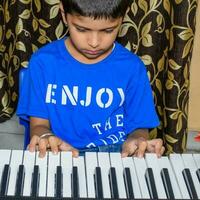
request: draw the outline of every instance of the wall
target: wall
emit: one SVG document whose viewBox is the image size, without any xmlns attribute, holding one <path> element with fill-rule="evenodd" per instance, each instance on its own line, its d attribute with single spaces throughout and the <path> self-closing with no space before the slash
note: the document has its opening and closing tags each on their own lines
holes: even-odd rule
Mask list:
<svg viewBox="0 0 200 200">
<path fill-rule="evenodd" d="M 190 131 L 200 131 L 200 1 L 197 9 L 196 22 L 196 30 L 194 42 L 194 46 L 190 71 L 190 85 L 189 104 L 189 112 L 188 127 Z"/>
</svg>

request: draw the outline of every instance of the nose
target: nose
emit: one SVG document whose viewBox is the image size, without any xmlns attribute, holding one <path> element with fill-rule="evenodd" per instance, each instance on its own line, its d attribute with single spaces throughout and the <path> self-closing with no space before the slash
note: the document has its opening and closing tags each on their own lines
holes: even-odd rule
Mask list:
<svg viewBox="0 0 200 200">
<path fill-rule="evenodd" d="M 88 38 L 88 42 L 89 46 L 93 48 L 97 48 L 99 46 L 100 42 L 100 38 L 98 33 L 94 32 L 95 33 L 91 33 Z"/>
</svg>

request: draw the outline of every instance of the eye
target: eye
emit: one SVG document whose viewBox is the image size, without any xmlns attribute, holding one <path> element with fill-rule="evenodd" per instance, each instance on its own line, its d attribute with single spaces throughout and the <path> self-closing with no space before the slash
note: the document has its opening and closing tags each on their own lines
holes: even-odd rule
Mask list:
<svg viewBox="0 0 200 200">
<path fill-rule="evenodd" d="M 103 31 L 106 33 L 112 33 L 113 31 L 113 29 L 107 29 Z"/>
<path fill-rule="evenodd" d="M 86 32 L 86 29 L 80 27 L 76 27 L 77 31 L 80 32 Z"/>
</svg>

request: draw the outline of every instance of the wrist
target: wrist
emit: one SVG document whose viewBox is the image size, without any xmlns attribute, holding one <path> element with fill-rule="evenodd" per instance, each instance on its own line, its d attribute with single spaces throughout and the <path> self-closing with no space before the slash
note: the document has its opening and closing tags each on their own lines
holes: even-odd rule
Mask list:
<svg viewBox="0 0 200 200">
<path fill-rule="evenodd" d="M 40 137 L 45 134 L 49 133 L 53 134 L 49 127 L 42 125 L 36 125 L 38 126 L 31 127 L 30 131 L 31 139 L 33 136 L 37 136 Z"/>
<path fill-rule="evenodd" d="M 51 136 L 53 136 L 55 135 L 51 132 L 47 132 L 45 133 L 44 133 L 38 137 L 41 139 L 44 138 Z"/>
</svg>

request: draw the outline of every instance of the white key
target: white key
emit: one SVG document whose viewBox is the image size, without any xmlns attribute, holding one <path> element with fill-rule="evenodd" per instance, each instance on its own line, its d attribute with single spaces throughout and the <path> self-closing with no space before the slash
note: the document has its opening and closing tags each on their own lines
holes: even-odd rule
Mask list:
<svg viewBox="0 0 200 200">
<path fill-rule="evenodd" d="M 57 166 L 60 166 L 60 153 L 56 154 L 54 154 L 51 152 L 49 152 L 48 155 L 48 166 L 47 183 L 47 196 L 50 197 L 54 197 L 55 195 L 55 178 Z"/>
<path fill-rule="evenodd" d="M 189 168 L 191 173 L 191 174 L 194 184 L 199 200 L 200 198 L 200 183 L 196 174 L 197 167 L 194 159 L 192 155 L 193 154 L 182 154 L 182 158 L 184 163 L 185 168 Z"/>
<path fill-rule="evenodd" d="M 72 152 L 61 152 L 61 162 L 63 178 L 63 197 L 68 197 L 68 198 L 72 197 L 71 184 L 72 165 Z"/>
<path fill-rule="evenodd" d="M 175 174 L 174 173 L 171 165 L 169 160 L 167 156 L 162 156 L 162 157 L 158 159 L 158 164 L 160 168 L 160 169 L 165 168 L 169 169 L 168 170 L 170 179 L 174 194 L 175 199 L 182 199 L 182 195 L 179 188 L 176 178 Z"/>
<path fill-rule="evenodd" d="M 99 166 L 101 169 L 102 180 L 103 190 L 103 194 L 104 198 L 111 198 L 110 186 L 109 182 L 109 178 L 110 162 L 109 153 L 103 152 L 98 152 L 97 157 L 98 155 L 98 162 Z"/>
<path fill-rule="evenodd" d="M 114 167 L 116 171 L 116 177 L 118 186 L 119 198 L 126 198 L 126 191 L 124 182 L 123 171 L 123 167 L 122 163 L 121 154 L 119 153 L 110 153 L 110 159 L 111 167 Z"/>
<path fill-rule="evenodd" d="M 86 180 L 85 168 L 84 157 L 82 156 L 77 157 L 79 158 L 73 158 L 73 166 L 77 166 L 78 170 L 78 175 L 79 189 L 80 197 L 82 198 L 86 198 L 87 196 Z"/>
<path fill-rule="evenodd" d="M 24 165 L 25 170 L 24 183 L 23 196 L 30 196 L 31 194 L 31 188 L 32 178 L 32 174 L 34 169 L 35 159 L 35 152 L 24 151 L 23 165 Z"/>
<path fill-rule="evenodd" d="M 40 180 L 39 183 L 39 196 L 44 197 L 46 196 L 46 188 L 47 172 L 47 164 L 48 152 L 46 153 L 44 158 L 40 158 L 39 156 L 39 152 L 37 152 L 36 155 L 36 165 L 40 166 L 39 167 Z"/>
<path fill-rule="evenodd" d="M 190 199 L 190 198 L 185 182 L 183 177 L 182 172 L 184 168 L 184 164 L 180 154 L 170 154 L 170 160 L 173 167 L 173 169 L 175 173 L 182 195 L 182 198 L 185 199 Z"/>
<path fill-rule="evenodd" d="M 166 199 L 167 198 L 166 195 L 163 183 L 162 184 L 162 180 L 160 172 L 161 170 L 158 165 L 158 159 L 156 155 L 157 154 L 152 154 L 148 153 L 145 155 L 145 159 L 148 167 L 152 168 L 154 176 L 155 182 L 156 187 L 158 195 L 158 198 L 162 199 Z"/>
<path fill-rule="evenodd" d="M 137 175 L 136 174 L 135 166 L 133 161 L 132 157 L 125 157 L 127 158 L 122 158 L 122 160 L 124 168 L 127 167 L 130 169 L 132 183 L 134 195 L 134 197 L 138 199 L 141 198 L 142 198 L 139 184 Z"/>
<path fill-rule="evenodd" d="M 133 157 L 134 163 L 135 165 L 138 178 L 141 190 L 142 198 L 150 199 L 149 193 L 145 178 L 145 173 L 147 168 L 146 163 L 144 159 L 144 158 Z"/>
<path fill-rule="evenodd" d="M 5 164 L 9 164 L 11 152 L 11 150 L 0 150 L 0 179 L 1 181 L 3 171 L 4 169 Z"/>
<path fill-rule="evenodd" d="M 197 166 L 198 169 L 200 169 L 200 154 L 193 154 L 193 157 Z"/>
<path fill-rule="evenodd" d="M 23 151 L 19 150 L 12 150 L 10 164 L 10 168 L 11 168 L 10 172 L 10 176 L 8 188 L 7 195 L 11 195 L 11 196 L 15 194 L 16 184 L 17 175 L 19 167 L 22 163 L 23 157 Z"/>
<path fill-rule="evenodd" d="M 96 197 L 95 190 L 95 183 L 94 179 L 95 169 L 98 165 L 97 164 L 97 154 L 94 152 L 86 152 L 85 155 L 86 174 L 87 184 L 88 198 L 94 198 Z"/>
</svg>

